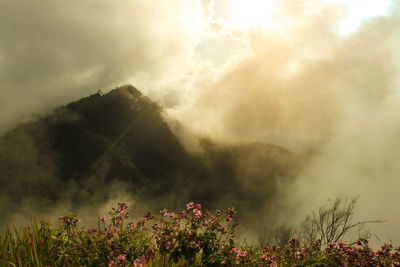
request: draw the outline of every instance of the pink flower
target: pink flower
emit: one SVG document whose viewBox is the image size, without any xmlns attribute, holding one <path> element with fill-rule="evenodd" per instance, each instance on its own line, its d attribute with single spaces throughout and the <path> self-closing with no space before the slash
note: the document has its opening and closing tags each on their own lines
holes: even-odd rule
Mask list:
<svg viewBox="0 0 400 267">
<path fill-rule="evenodd" d="M 208 227 L 209 226 L 209 222 L 207 221 L 205 221 L 204 224 L 204 226 Z"/>
<path fill-rule="evenodd" d="M 240 257 L 246 257 L 247 255 L 247 251 L 240 251 L 239 254 Z"/>
<path fill-rule="evenodd" d="M 171 218 L 174 218 L 175 217 L 175 213 L 171 212 L 171 213 L 166 212 L 166 209 L 164 213 L 163 211 L 163 216 Z"/>
<path fill-rule="evenodd" d="M 136 224 L 132 223 L 130 225 L 131 230 L 132 228 L 133 230 L 136 226 Z"/>
<path fill-rule="evenodd" d="M 199 209 L 201 209 L 201 204 L 196 204 L 196 208 Z"/>
<path fill-rule="evenodd" d="M 58 219 L 63 222 L 64 222 L 64 216 L 59 216 Z"/>
<path fill-rule="evenodd" d="M 90 234 L 96 231 L 94 228 L 88 228 L 87 233 Z"/>
<path fill-rule="evenodd" d="M 106 216 L 104 215 L 100 217 L 100 219 L 104 224 L 106 220 Z"/>
<path fill-rule="evenodd" d="M 134 263 L 134 267 L 143 267 L 143 265 L 147 263 L 147 261 L 144 255 L 142 255 L 142 256 L 135 260 Z"/>
<path fill-rule="evenodd" d="M 194 207 L 194 202 L 188 202 L 190 203 L 186 204 L 188 210 L 195 208 Z"/>
<path fill-rule="evenodd" d="M 169 241 L 165 244 L 165 247 L 168 251 L 171 247 L 172 243 Z"/>
<path fill-rule="evenodd" d="M 228 215 L 226 220 L 228 221 L 232 221 L 232 217 L 229 215 Z"/>
<path fill-rule="evenodd" d="M 112 260 L 112 262 L 111 260 L 108 266 L 111 267 L 116 263 Z"/>
<path fill-rule="evenodd" d="M 118 206 L 117 212 L 120 212 L 118 213 L 123 214 L 124 210 L 128 207 L 126 203 L 124 202 L 120 203 L 119 204 L 119 208 Z"/>
<path fill-rule="evenodd" d="M 193 212 L 195 215 L 197 219 L 201 216 L 202 212 L 201 214 L 201 211 L 196 208 L 195 209 L 194 207 Z"/>
<path fill-rule="evenodd" d="M 235 248 L 233 248 L 230 253 L 236 253 L 236 255 L 235 260 L 238 261 L 241 259 L 239 258 L 245 258 L 247 255 L 247 251 L 239 250 Z M 263 255 L 261 258 L 263 259 Z"/>
<path fill-rule="evenodd" d="M 119 255 L 117 259 L 120 263 L 121 262 L 125 261 L 126 257 L 126 255 Z"/>
<path fill-rule="evenodd" d="M 78 223 L 82 220 L 80 218 L 76 217 L 74 218 L 77 223 Z"/>
</svg>

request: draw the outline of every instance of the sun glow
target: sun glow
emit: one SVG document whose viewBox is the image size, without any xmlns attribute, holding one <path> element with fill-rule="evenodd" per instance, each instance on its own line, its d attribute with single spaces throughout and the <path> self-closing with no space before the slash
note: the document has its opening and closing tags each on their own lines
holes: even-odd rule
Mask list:
<svg viewBox="0 0 400 267">
<path fill-rule="evenodd" d="M 273 7 L 272 0 L 230 0 L 230 10 L 232 22 L 233 26 L 238 27 L 242 29 L 247 29 L 255 27 L 262 27 L 267 28 L 271 27 L 272 23 L 272 15 Z"/>
</svg>

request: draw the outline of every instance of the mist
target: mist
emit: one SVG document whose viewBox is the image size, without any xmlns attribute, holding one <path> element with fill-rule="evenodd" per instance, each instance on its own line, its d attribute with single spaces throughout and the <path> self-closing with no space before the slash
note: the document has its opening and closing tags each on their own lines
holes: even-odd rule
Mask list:
<svg viewBox="0 0 400 267">
<path fill-rule="evenodd" d="M 236 168 L 232 176 L 258 195 L 259 199 L 234 199 L 239 195 L 226 193 L 214 205 L 238 203 L 250 211 L 257 202 L 264 203 L 257 213 L 243 212 L 249 218 L 254 218 L 259 228 L 266 224 L 276 225 L 283 222 L 295 225 L 309 213 L 330 199 L 338 197 L 358 197 L 357 218 L 364 220 L 383 218 L 387 223 L 370 227 L 383 240 L 400 241 L 400 231 L 396 227 L 400 222 L 395 202 L 400 172 L 397 162 L 400 158 L 398 139 L 400 135 L 399 110 L 400 6 L 393 0 L 384 15 L 364 18 L 357 27 L 345 33 L 340 32 L 338 26 L 349 12 L 348 6 L 341 1 L 275 1 L 274 16 L 278 22 L 276 27 L 241 29 L 232 24 L 225 8 L 229 1 L 86 1 L 71 1 L 60 3 L 49 1 L 16 1 L 0 0 L 0 134 L 4 133 L 42 113 L 47 114 L 54 108 L 93 93 L 100 89 L 105 92 L 129 82 L 163 107 L 166 121 L 187 151 L 206 162 L 210 154 L 204 146 L 204 139 L 223 149 L 231 145 L 244 146 L 250 143 L 267 143 L 290 151 L 299 163 L 290 177 L 278 185 L 268 182 L 260 151 L 235 159 Z M 56 153 L 49 148 L 45 137 L 37 147 L 31 136 L 22 131 L 17 137 L 21 141 L 21 151 L 4 143 L 0 144 L 4 156 L 26 166 L 29 171 L 17 174 L 20 186 L 26 180 L 30 191 L 54 193 L 53 186 L 67 188 L 56 205 L 38 193 L 24 198 L 27 188 L 8 187 L 8 195 L 2 193 L 2 211 L 19 210 L 10 221 L 18 221 L 36 209 L 53 217 L 64 210 L 75 209 L 85 214 L 102 213 L 111 203 L 129 199 L 140 212 L 161 202 L 173 207 L 190 199 L 189 190 L 180 198 L 171 193 L 170 198 L 142 199 L 140 193 L 133 195 L 122 181 L 115 181 L 103 188 L 101 177 L 89 180 L 83 188 L 90 191 L 94 184 L 98 187 L 89 204 L 75 207 L 70 198 L 82 186 L 61 180 L 56 174 L 59 164 Z M 270 187 L 271 191 L 252 188 L 252 180 L 263 181 L 263 189 Z M 13 206 L 10 194 L 23 199 L 21 205 Z M 217 193 L 211 182 L 203 191 L 209 190 L 210 196 Z M 277 165 L 287 160 L 276 155 Z M 5 178 L 10 170 L 2 167 L 2 174 Z M 45 151 L 46 158 L 39 158 L 39 151 Z M 104 197 L 102 204 L 97 207 L 96 202 Z"/>
<path fill-rule="evenodd" d="M 246 34 L 252 53 L 226 64 L 221 72 L 210 77 L 211 82 L 201 89 L 193 105 L 180 114 L 187 125 L 223 140 L 237 142 L 258 140 L 282 146 L 303 155 L 313 154 L 312 160 L 286 192 L 286 196 L 281 198 L 284 207 L 277 219 L 289 222 L 298 222 L 329 199 L 340 197 L 358 197 L 357 219 L 363 220 L 376 219 L 386 219 L 385 225 L 375 225 L 370 228 L 382 240 L 399 240 L 397 228 L 400 219 L 396 214 L 394 201 L 399 183 L 397 178 L 399 174 L 396 162 L 398 158 L 397 146 L 399 123 L 398 113 L 399 99 L 399 25 L 398 6 L 394 5 L 387 16 L 367 19 L 353 32 L 346 34 L 337 33 L 337 23 L 343 15 L 343 5 L 326 5 L 316 1 L 305 1 L 310 4 L 319 3 L 311 14 L 306 4 L 290 6 L 294 22 L 280 32 L 266 32 L 255 30 Z M 289 8 L 290 2 L 287 7 L 282 0 L 283 9 Z"/>
<path fill-rule="evenodd" d="M 189 56 L 194 37 L 188 27 L 180 22 L 186 11 L 191 13 L 190 6 L 172 1 L 164 1 L 155 5 L 155 1 L 125 1 L 115 4 L 105 1 L 88 1 L 84 3 L 77 1 L 70 1 L 66 3 L 54 3 L 54 1 L 25 1 L 17 3 L 12 1 L 2 0 L 0 4 L 1 30 L 0 57 L 1 71 L 0 70 L 1 127 L 2 131 L 15 121 L 27 120 L 31 114 L 49 110 L 57 106 L 94 92 L 100 89 L 107 90 L 116 86 L 126 84 L 129 78 L 142 73 L 150 75 L 151 79 L 159 79 L 171 66 L 184 69 Z M 169 12 L 174 9 L 174 14 Z"/>
</svg>

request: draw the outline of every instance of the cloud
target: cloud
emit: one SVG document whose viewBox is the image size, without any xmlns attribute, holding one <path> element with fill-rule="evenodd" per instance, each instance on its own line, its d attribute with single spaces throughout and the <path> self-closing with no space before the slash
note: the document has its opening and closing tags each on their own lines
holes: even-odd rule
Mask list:
<svg viewBox="0 0 400 267">
<path fill-rule="evenodd" d="M 201 9 L 204 17 L 207 18 L 212 18 L 214 15 L 215 0 L 200 0 Z"/>
<path fill-rule="evenodd" d="M 192 106 L 183 112 L 193 112 L 186 117 L 189 124 L 191 117 L 197 115 L 200 121 L 191 122 L 200 128 L 203 123 L 206 132 L 209 125 L 218 125 L 222 135 L 238 139 L 261 140 L 283 145 L 295 149 L 300 146 L 323 142 L 331 137 L 336 127 L 356 108 L 366 109 L 379 103 L 395 89 L 393 83 L 398 72 L 398 54 L 396 48 L 398 41 L 396 37 L 398 20 L 396 16 L 372 19 L 367 22 L 353 34 L 342 36 L 337 33 L 335 28 L 340 17 L 336 15 L 338 6 L 321 6 L 319 12 L 313 10 L 312 14 L 299 10 L 303 14 L 293 18 L 293 21 L 280 31 L 255 30 L 246 35 L 250 48 L 240 57 L 226 61 L 225 66 L 209 74 L 206 82 L 192 85 L 198 93 Z M 321 16 L 330 18 L 321 25 Z"/>
<path fill-rule="evenodd" d="M 147 73 L 155 80 L 166 70 L 183 67 L 190 55 L 196 34 L 195 29 L 197 8 L 193 3 L 180 4 L 176 1 L 121 1 L 117 2 L 103 1 L 79 1 L 57 2 L 45 0 L 46 1 L 0 1 L 0 8 L 0 67 L 0 97 L 1 101 L 0 114 L 0 129 L 6 127 L 17 119 L 26 118 L 29 114 L 51 108 L 100 89 L 108 89 L 124 83 L 130 78 L 139 73 Z"/>
<path fill-rule="evenodd" d="M 400 218 L 394 211 L 397 206 L 391 200 L 400 185 L 396 178 L 400 173 L 396 163 L 400 156 L 398 152 L 399 124 L 398 114 L 399 98 L 400 47 L 400 19 L 397 8 L 394 4 L 388 16 L 365 19 L 359 28 L 351 33 L 344 35 L 337 32 L 337 26 L 345 11 L 344 6 L 327 4 L 317 1 L 297 1 L 290 8 L 282 1 L 281 11 L 294 14 L 280 31 L 253 30 L 241 35 L 248 43 L 250 52 L 233 60 L 227 60 L 223 67 L 209 75 L 205 82 L 194 85 L 198 92 L 192 104 L 176 114 L 185 124 L 207 135 L 234 142 L 259 141 L 280 145 L 296 152 L 314 154 L 314 159 L 281 200 L 287 204 L 287 210 L 299 211 L 291 213 L 282 208 L 281 219 L 297 221 L 329 199 L 341 196 L 359 196 L 358 219 L 372 219 L 383 218 L 389 220 L 385 226 L 378 225 L 372 229 L 385 239 L 389 234 L 395 241 L 400 238 L 397 228 Z"/>
</svg>

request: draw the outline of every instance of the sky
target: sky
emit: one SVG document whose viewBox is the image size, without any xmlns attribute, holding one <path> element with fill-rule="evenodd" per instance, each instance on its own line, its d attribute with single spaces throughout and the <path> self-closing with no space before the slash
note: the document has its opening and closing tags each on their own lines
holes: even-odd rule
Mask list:
<svg viewBox="0 0 400 267">
<path fill-rule="evenodd" d="M 400 122 L 398 117 L 400 105 L 400 51 L 400 2 L 393 0 L 216 0 L 93 0 L 77 1 L 26 0 L 22 1 L 0 0 L 0 134 L 40 113 L 45 113 L 57 106 L 96 92 L 100 89 L 106 92 L 118 86 L 130 83 L 164 107 L 169 118 L 180 121 L 190 132 L 200 136 L 209 136 L 222 142 L 253 142 L 260 141 L 281 146 L 300 154 L 315 153 L 313 161 L 288 191 L 284 202 L 290 210 L 296 210 L 290 219 L 295 220 L 319 206 L 329 198 L 358 196 L 358 218 L 367 220 L 381 218 L 387 220 L 384 227 L 371 228 L 383 239 L 390 237 L 400 243 L 399 217 L 396 204 L 398 194 L 400 169 L 397 163 L 400 159 Z"/>
</svg>

